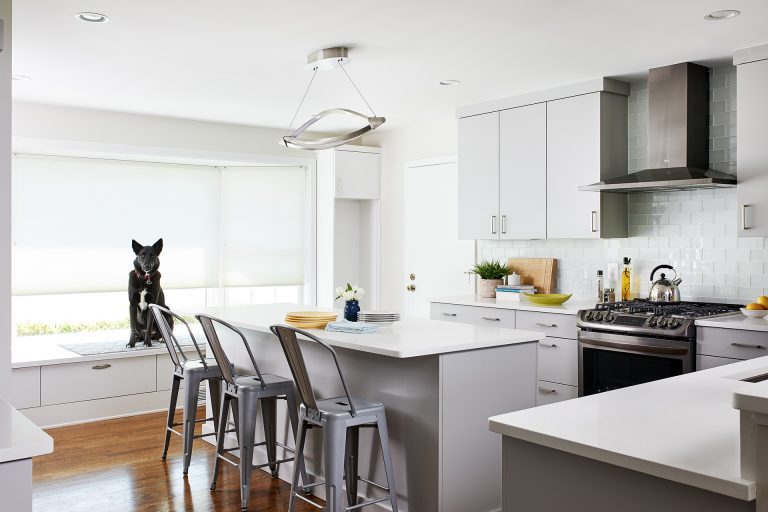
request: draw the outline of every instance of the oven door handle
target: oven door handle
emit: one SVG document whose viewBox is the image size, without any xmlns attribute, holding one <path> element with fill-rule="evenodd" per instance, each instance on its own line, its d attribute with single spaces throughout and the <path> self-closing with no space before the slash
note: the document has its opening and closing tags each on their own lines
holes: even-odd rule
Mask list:
<svg viewBox="0 0 768 512">
<path fill-rule="evenodd" d="M 654 354 L 685 355 L 690 351 L 686 348 L 680 347 L 673 347 L 654 345 L 644 345 L 633 343 L 625 343 L 618 341 L 613 341 L 599 340 L 591 338 L 580 338 L 579 341 L 584 346 L 611 348 L 634 352 L 638 352 Z"/>
</svg>

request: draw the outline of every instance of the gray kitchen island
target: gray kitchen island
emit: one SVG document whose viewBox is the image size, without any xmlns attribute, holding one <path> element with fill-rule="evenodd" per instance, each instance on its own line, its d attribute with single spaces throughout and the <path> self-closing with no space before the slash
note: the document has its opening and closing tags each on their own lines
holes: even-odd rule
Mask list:
<svg viewBox="0 0 768 512">
<path fill-rule="evenodd" d="M 488 430 L 488 416 L 528 408 L 535 405 L 537 341 L 545 337 L 544 333 L 426 320 L 405 320 L 371 334 L 351 334 L 315 330 L 311 331 L 336 349 L 353 395 L 386 404 L 389 431 L 400 510 L 406 512 L 488 512 L 501 508 L 501 448 L 498 437 Z M 315 310 L 311 307 L 290 304 L 208 308 L 199 311 L 225 320 L 243 329 L 263 372 L 291 377 L 279 342 L 269 330 L 271 324 L 282 323 L 286 312 Z M 307 341 L 302 346 L 311 378 L 319 397 L 340 396 L 341 390 L 327 352 Z M 373 442 L 371 432 L 362 431 L 360 442 L 360 475 L 381 482 L 386 482 L 378 444 Z M 322 478 L 319 431 L 311 431 L 305 453 L 310 477 Z M 237 368 L 248 369 L 248 356 L 239 339 L 224 336 L 222 344 Z M 285 405 L 281 403 L 278 440 L 292 446 L 293 442 L 285 415 Z M 376 497 L 381 492 L 361 482 L 358 492 L 361 496 Z M 280 467 L 279 477 L 290 482 L 292 463 Z M 266 452 L 257 451 L 254 461 L 266 463 Z M 315 490 L 318 497 L 325 497 L 320 485 Z M 259 425 L 256 439 L 264 439 Z"/>
</svg>

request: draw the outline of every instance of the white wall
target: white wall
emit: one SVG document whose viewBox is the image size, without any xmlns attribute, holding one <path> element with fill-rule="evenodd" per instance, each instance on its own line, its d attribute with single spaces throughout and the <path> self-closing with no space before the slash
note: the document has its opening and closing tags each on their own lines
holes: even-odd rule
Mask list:
<svg viewBox="0 0 768 512">
<path fill-rule="evenodd" d="M 11 113 L 12 109 L 11 94 L 11 26 L 12 22 L 11 11 L 11 0 L 1 0 L 0 5 L 0 19 L 4 20 L 3 50 L 0 54 L 0 397 L 10 397 L 11 336 L 12 332 L 10 295 L 11 283 L 11 137 Z"/>
<path fill-rule="evenodd" d="M 458 149 L 458 125 L 453 112 L 447 112 L 445 117 L 405 128 L 377 133 L 364 139 L 364 145 L 382 147 L 381 239 L 381 308 L 402 311 L 407 271 L 404 267 L 403 225 L 403 182 L 405 163 L 409 161 L 433 157 L 456 154 Z M 463 272 L 464 268 L 456 271 Z"/>
</svg>

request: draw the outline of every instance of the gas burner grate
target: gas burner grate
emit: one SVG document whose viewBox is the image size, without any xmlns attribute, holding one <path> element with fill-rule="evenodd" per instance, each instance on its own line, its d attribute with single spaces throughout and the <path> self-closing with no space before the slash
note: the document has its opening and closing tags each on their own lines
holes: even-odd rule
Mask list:
<svg viewBox="0 0 768 512">
<path fill-rule="evenodd" d="M 613 303 L 598 303 L 594 309 L 598 311 L 606 311 L 645 315 L 646 314 L 657 316 L 675 316 L 691 318 L 724 314 L 738 311 L 741 306 L 733 304 L 727 304 L 692 302 L 663 303 L 655 302 L 643 299 L 635 299 L 631 301 L 625 301 Z"/>
</svg>

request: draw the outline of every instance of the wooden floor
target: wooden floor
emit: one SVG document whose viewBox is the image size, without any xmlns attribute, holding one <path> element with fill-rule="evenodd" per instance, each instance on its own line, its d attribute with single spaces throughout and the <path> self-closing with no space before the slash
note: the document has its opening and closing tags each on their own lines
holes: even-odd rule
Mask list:
<svg viewBox="0 0 768 512">
<path fill-rule="evenodd" d="M 199 440 L 195 441 L 189 475 L 185 478 L 182 473 L 181 437 L 173 435 L 167 461 L 160 460 L 164 435 L 165 414 L 157 413 L 47 430 L 55 440 L 54 454 L 33 458 L 34 497 L 33 506 L 34 512 L 102 512 L 240 511 L 239 474 L 236 467 L 222 462 L 216 491 L 209 490 L 214 450 L 209 443 Z M 248 510 L 263 512 L 287 512 L 290 485 L 259 470 L 254 470 Z M 296 512 L 317 512 L 315 508 L 300 502 Z"/>
</svg>

